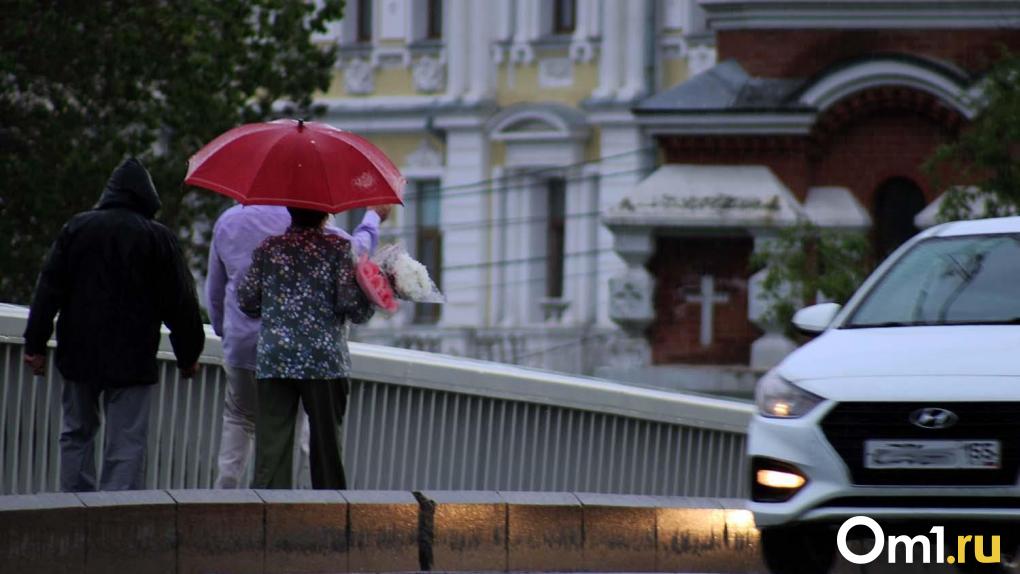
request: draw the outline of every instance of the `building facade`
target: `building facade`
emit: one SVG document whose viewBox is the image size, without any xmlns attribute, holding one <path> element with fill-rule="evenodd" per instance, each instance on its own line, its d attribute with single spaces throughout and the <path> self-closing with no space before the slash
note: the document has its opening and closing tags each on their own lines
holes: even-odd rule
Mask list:
<svg viewBox="0 0 1020 574">
<path fill-rule="evenodd" d="M 399 241 L 430 268 L 448 299 L 445 305 L 405 305 L 394 317 L 377 317 L 353 334 L 359 340 L 582 373 L 632 359 L 629 340 L 609 314 L 609 279 L 627 268 L 600 216 L 633 189 L 658 162 L 658 152 L 632 109 L 639 100 L 713 66 L 715 49 L 700 8 L 694 0 L 348 0 L 344 17 L 318 40 L 339 44 L 340 56 L 332 87 L 316 101 L 325 108 L 324 121 L 368 137 L 390 156 L 409 180 L 406 203 L 383 227 L 384 240 Z M 341 226 L 356 223 L 358 213 L 338 216 Z"/>
<path fill-rule="evenodd" d="M 629 191 L 604 217 L 629 268 L 617 276 L 621 296 L 615 311 L 629 328 L 636 350 L 645 345 L 645 378 L 680 376 L 680 365 L 727 365 L 734 386 L 771 366 L 795 346 L 782 333 L 784 326 L 766 322 L 759 284 L 766 270 L 751 273 L 751 254 L 768 246 L 778 229 L 806 219 L 819 225 L 868 233 L 877 261 L 917 231 L 917 224 L 930 220 L 938 194 L 922 167 L 936 147 L 966 127 L 979 111 L 982 76 L 1005 50 L 1020 51 L 1020 3 L 1013 1 L 701 0 L 715 37 L 719 63 L 697 76 L 642 100 L 633 109 L 641 130 L 655 140 L 665 164 Z"/>
</svg>

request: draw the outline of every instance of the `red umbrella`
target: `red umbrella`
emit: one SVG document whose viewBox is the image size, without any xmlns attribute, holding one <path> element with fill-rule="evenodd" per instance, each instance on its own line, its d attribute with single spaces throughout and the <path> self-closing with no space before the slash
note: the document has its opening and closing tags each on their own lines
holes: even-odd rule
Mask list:
<svg viewBox="0 0 1020 574">
<path fill-rule="evenodd" d="M 401 203 L 405 180 L 391 160 L 380 150 L 364 138 L 323 123 L 283 119 L 265 123 L 249 124 L 237 127 L 219 136 L 190 157 L 185 183 L 227 195 L 243 204 L 282 205 L 336 213 L 357 207 Z"/>
</svg>

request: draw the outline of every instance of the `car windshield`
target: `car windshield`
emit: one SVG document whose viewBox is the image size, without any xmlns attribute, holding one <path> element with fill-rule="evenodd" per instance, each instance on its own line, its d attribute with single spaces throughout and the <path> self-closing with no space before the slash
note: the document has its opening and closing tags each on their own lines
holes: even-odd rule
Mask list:
<svg viewBox="0 0 1020 574">
<path fill-rule="evenodd" d="M 919 325 L 1002 324 L 1020 324 L 1020 234 L 934 238 L 918 243 L 896 262 L 869 293 L 842 327 L 850 328 L 912 326 Z"/>
</svg>

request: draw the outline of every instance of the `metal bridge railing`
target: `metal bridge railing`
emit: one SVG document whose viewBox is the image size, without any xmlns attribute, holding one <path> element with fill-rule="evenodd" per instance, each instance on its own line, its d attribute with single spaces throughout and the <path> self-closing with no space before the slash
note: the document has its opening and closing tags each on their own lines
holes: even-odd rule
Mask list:
<svg viewBox="0 0 1020 574">
<path fill-rule="evenodd" d="M 630 386 L 606 381 L 408 350 L 352 343 L 353 382 L 344 435 L 344 456 L 351 488 L 414 490 L 429 489 L 567 491 L 688 496 L 746 497 L 745 429 L 753 408 L 748 403 Z M 225 381 L 221 366 L 222 348 L 213 334 L 207 340 L 198 375 L 191 381 L 180 380 L 165 337 L 160 354 L 160 386 L 152 406 L 146 479 L 148 488 L 211 488 L 215 478 Z M 0 495 L 58 490 L 61 379 L 50 356 L 46 378 L 35 378 L 22 362 L 22 334 L 28 312 L 23 308 L 0 305 Z M 101 452 L 102 434 L 95 445 Z"/>
</svg>

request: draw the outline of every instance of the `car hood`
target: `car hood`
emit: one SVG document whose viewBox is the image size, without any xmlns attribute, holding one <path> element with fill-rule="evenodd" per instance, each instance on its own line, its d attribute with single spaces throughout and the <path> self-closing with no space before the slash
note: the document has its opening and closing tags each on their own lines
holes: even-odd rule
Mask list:
<svg viewBox="0 0 1020 574">
<path fill-rule="evenodd" d="M 782 377 L 824 397 L 840 400 L 908 400 L 923 399 L 935 394 L 942 400 L 973 400 L 979 395 L 982 400 L 1020 400 L 1020 325 L 985 325 L 981 326 L 952 326 L 900 327 L 865 329 L 832 329 L 790 355 L 777 369 Z M 979 394 L 972 386 L 978 383 L 982 386 Z"/>
</svg>

